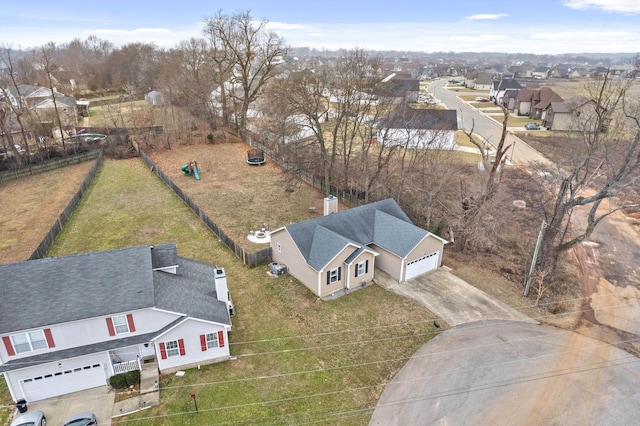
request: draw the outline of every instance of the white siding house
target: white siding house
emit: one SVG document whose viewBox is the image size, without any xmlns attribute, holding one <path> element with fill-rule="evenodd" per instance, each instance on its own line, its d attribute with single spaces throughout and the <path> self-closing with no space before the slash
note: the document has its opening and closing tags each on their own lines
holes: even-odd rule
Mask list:
<svg viewBox="0 0 640 426">
<path fill-rule="evenodd" d="M 0 368 L 14 402 L 21 399 L 31 402 L 89 388 L 107 385 L 108 378 L 115 374 L 140 368 L 140 363 L 147 359 L 157 359 L 160 372 L 228 359 L 228 333 L 231 329 L 230 310 L 224 269 L 178 256 L 175 244 L 164 244 L 157 246 L 146 246 L 43 259 L 0 265 L 0 291 L 3 295 L 0 304 Z"/>
</svg>

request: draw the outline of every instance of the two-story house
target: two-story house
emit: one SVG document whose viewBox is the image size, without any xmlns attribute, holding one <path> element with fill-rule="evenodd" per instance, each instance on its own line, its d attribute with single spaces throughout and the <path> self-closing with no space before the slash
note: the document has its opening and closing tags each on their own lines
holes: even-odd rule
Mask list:
<svg viewBox="0 0 640 426">
<path fill-rule="evenodd" d="M 230 302 L 224 269 L 179 256 L 175 243 L 156 246 L 143 246 L 0 265 L 0 339 L 0 368 L 14 402 L 23 399 L 29 402 L 105 385 L 112 375 L 140 368 L 143 361 L 156 359 L 160 373 L 229 359 L 228 334 L 231 329 Z"/>
</svg>

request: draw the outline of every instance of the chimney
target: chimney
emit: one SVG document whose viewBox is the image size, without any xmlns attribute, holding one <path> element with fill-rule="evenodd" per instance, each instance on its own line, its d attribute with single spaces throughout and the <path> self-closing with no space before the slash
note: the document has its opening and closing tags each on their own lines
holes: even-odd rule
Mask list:
<svg viewBox="0 0 640 426">
<path fill-rule="evenodd" d="M 324 211 L 323 213 L 325 216 L 334 213 L 338 212 L 338 200 L 335 196 L 331 195 L 328 195 L 324 200 Z"/>
<path fill-rule="evenodd" d="M 216 267 L 214 271 L 214 279 L 215 289 L 218 300 L 222 301 L 229 304 L 229 298 L 227 285 L 226 276 L 225 272 L 223 268 L 218 268 Z"/>
</svg>

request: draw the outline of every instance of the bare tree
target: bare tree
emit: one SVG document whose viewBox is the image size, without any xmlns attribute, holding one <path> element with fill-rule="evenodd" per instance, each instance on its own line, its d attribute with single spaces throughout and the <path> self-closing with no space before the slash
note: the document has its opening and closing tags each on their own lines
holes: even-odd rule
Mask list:
<svg viewBox="0 0 640 426">
<path fill-rule="evenodd" d="M 252 18 L 249 11 L 237 12 L 230 16 L 219 11 L 217 15 L 205 20 L 206 27 L 205 32 L 210 40 L 213 40 L 214 54 L 223 52 L 224 56 L 221 64 L 228 64 L 233 66 L 233 75 L 240 87 L 240 95 L 233 90 L 232 99 L 239 105 L 236 113 L 237 129 L 241 137 L 246 137 L 247 121 L 247 115 L 251 104 L 258 99 L 266 83 L 276 75 L 276 68 L 281 58 L 287 51 L 283 39 L 274 32 L 267 29 L 268 21 L 264 20 L 257 23 Z"/>
<path fill-rule="evenodd" d="M 554 272 L 556 267 L 558 255 L 587 239 L 602 220 L 625 205 L 615 207 L 613 201 L 608 207 L 601 204 L 636 184 L 640 179 L 640 105 L 636 99 L 632 102 L 628 96 L 633 86 L 637 84 L 638 66 L 627 78 L 612 78 L 609 74 L 587 86 L 586 96 L 572 99 L 574 121 L 571 141 L 575 155 L 559 166 L 556 174 L 548 175 L 547 181 L 555 197 L 545 211 L 545 220 L 547 224 L 544 228 L 540 248 L 539 269 Z M 586 216 L 580 221 L 575 220 L 580 213 L 586 209 Z"/>
</svg>

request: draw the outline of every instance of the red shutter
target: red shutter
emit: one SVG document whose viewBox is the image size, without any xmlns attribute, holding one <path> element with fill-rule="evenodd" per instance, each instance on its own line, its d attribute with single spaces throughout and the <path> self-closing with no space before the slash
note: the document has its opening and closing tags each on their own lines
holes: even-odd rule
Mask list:
<svg viewBox="0 0 640 426">
<path fill-rule="evenodd" d="M 56 346 L 55 345 L 51 331 L 48 327 L 47 329 L 44 329 L 44 333 L 47 344 L 49 348 L 53 348 Z"/>
<path fill-rule="evenodd" d="M 224 339 L 224 335 L 223 331 L 218 331 L 218 341 L 219 347 L 224 347 L 225 344 Z"/>
<path fill-rule="evenodd" d="M 202 334 L 201 336 L 200 334 L 200 339 L 201 347 L 202 351 L 206 351 L 207 350 L 207 346 L 206 335 Z"/>
<path fill-rule="evenodd" d="M 127 319 L 129 330 L 132 333 L 136 331 L 134 322 L 132 314 L 127 314 Z"/>
<path fill-rule="evenodd" d="M 178 342 L 179 352 L 180 356 L 184 356 L 186 352 L 185 353 L 184 341 L 183 339 L 179 339 Z"/>
<path fill-rule="evenodd" d="M 108 330 L 110 336 L 114 336 L 116 335 L 114 326 L 113 321 L 111 317 L 106 318 L 106 319 Z"/>
<path fill-rule="evenodd" d="M 13 356 L 15 355 L 15 351 L 13 347 L 12 342 L 9 336 L 3 336 L 3 340 L 7 353 L 9 356 Z"/>
<path fill-rule="evenodd" d="M 166 343 L 162 342 L 159 345 L 160 349 L 161 359 L 167 359 L 167 356 L 165 344 Z"/>
</svg>

